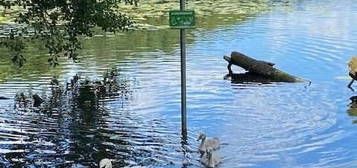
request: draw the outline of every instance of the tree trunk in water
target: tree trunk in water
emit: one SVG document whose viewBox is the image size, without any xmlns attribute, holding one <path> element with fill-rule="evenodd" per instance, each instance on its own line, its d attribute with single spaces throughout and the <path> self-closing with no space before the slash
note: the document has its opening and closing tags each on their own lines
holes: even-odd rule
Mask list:
<svg viewBox="0 0 357 168">
<path fill-rule="evenodd" d="M 224 57 L 225 60 L 228 61 L 229 65 L 228 64 L 228 69 L 231 75 L 233 75 L 233 73 L 230 66 L 233 64 L 243 68 L 244 69 L 249 72 L 252 73 L 264 76 L 274 81 L 283 82 L 303 82 L 304 80 L 300 78 L 296 77 L 285 72 L 279 70 L 273 67 L 274 65 L 273 63 L 257 60 L 238 52 L 231 52 L 231 57 L 225 56 Z"/>
</svg>

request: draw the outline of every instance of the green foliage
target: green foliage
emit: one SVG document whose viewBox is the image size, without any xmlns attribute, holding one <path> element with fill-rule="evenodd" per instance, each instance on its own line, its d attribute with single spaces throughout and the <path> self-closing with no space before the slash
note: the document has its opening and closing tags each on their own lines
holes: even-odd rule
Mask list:
<svg viewBox="0 0 357 168">
<path fill-rule="evenodd" d="M 15 24 L 9 26 L 9 31 L 0 41 L 0 45 L 9 49 L 13 62 L 20 66 L 23 65 L 26 59 L 22 53 L 26 46 L 26 42 L 30 42 L 33 40 L 40 40 L 48 50 L 49 57 L 48 62 L 54 66 L 58 65 L 58 57 L 64 55 L 76 61 L 78 60 L 78 51 L 81 47 L 80 37 L 92 37 L 94 28 L 98 27 L 105 31 L 113 32 L 127 30 L 133 23 L 129 17 L 117 10 L 121 3 L 130 4 L 136 4 L 137 0 L 0 0 L 0 7 L 8 9 L 16 8 Z"/>
<path fill-rule="evenodd" d="M 3 46 L 9 49 L 12 56 L 12 62 L 20 66 L 24 66 L 23 65 L 26 60 L 22 52 L 25 47 L 25 44 L 23 38 L 19 36 L 16 36 L 12 33 L 10 33 L 8 37 L 6 37 L 2 38 L 0 42 L 0 46 Z"/>
</svg>

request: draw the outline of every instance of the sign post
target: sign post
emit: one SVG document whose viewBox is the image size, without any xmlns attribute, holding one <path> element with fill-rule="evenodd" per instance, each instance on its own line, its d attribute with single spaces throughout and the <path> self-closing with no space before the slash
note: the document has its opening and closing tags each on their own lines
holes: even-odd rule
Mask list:
<svg viewBox="0 0 357 168">
<path fill-rule="evenodd" d="M 180 10 L 178 10 L 170 11 L 169 15 L 169 19 L 170 27 L 176 29 L 180 29 L 180 40 L 181 62 L 181 132 L 184 139 L 187 139 L 187 120 L 186 99 L 186 52 L 185 39 L 186 41 L 185 34 L 185 29 L 194 28 L 195 22 L 194 11 L 189 10 L 185 10 L 185 0 L 180 0 Z"/>
</svg>

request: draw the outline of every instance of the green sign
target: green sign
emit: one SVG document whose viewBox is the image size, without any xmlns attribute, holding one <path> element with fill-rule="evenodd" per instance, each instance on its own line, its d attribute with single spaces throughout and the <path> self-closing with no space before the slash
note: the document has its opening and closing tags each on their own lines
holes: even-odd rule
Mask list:
<svg viewBox="0 0 357 168">
<path fill-rule="evenodd" d="M 195 24 L 195 20 L 194 11 L 190 10 L 181 11 L 179 10 L 169 11 L 169 23 L 171 28 L 180 29 L 187 29 L 194 28 Z"/>
</svg>

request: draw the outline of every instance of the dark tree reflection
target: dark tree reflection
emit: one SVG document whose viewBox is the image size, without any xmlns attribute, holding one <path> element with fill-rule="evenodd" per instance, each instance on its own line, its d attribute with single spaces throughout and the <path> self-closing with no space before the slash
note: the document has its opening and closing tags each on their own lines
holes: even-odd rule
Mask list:
<svg viewBox="0 0 357 168">
<path fill-rule="evenodd" d="M 139 115 L 127 108 L 131 102 L 133 91 L 133 80 L 127 80 L 115 70 L 107 71 L 100 80 L 91 80 L 78 74 L 63 82 L 55 78 L 50 81 L 45 92 L 31 91 L 18 93 L 15 100 L 14 110 L 8 112 L 10 119 L 6 125 L 14 129 L 10 130 L 0 129 L 0 141 L 8 141 L 9 145 L 0 145 L 0 149 L 8 150 L 0 159 L 4 166 L 17 167 L 29 166 L 34 167 L 44 166 L 65 167 L 79 167 L 83 166 L 96 167 L 99 161 L 104 158 L 114 159 L 114 167 L 135 166 L 164 166 L 174 164 L 173 159 L 177 157 L 175 152 L 180 148 L 179 144 L 172 140 L 177 135 L 175 131 L 168 131 L 165 122 L 157 118 L 152 119 Z M 2 136 L 4 134 L 9 135 L 8 137 Z"/>
<path fill-rule="evenodd" d="M 90 166 L 97 166 L 98 161 L 105 157 L 114 158 L 114 154 L 110 152 L 112 147 L 107 145 L 111 135 L 115 135 L 115 131 L 107 129 L 105 118 L 109 113 L 105 106 L 106 103 L 111 101 L 128 102 L 132 93 L 130 89 L 130 81 L 124 80 L 120 78 L 119 74 L 116 70 L 106 71 L 101 80 L 92 80 L 86 79 L 77 74 L 70 79 L 62 84 L 56 78 L 52 79 L 45 94 L 35 93 L 31 91 L 18 93 L 15 99 L 14 112 L 18 114 L 25 120 L 23 125 L 19 125 L 24 135 L 23 142 L 19 144 L 12 144 L 7 147 L 1 145 L 1 149 L 7 148 L 12 151 L 18 152 L 11 152 L 0 158 L 5 165 L 12 166 L 40 166 L 44 165 L 59 166 L 81 165 Z M 128 142 L 124 141 L 116 141 L 118 146 L 128 146 Z M 17 132 L 8 132 L 11 134 L 20 134 Z M 107 136 L 102 136 L 104 129 Z M 123 136 L 129 137 L 128 134 Z M 119 160 L 118 162 L 126 163 Z M 126 160 L 128 158 L 121 158 Z"/>
</svg>

